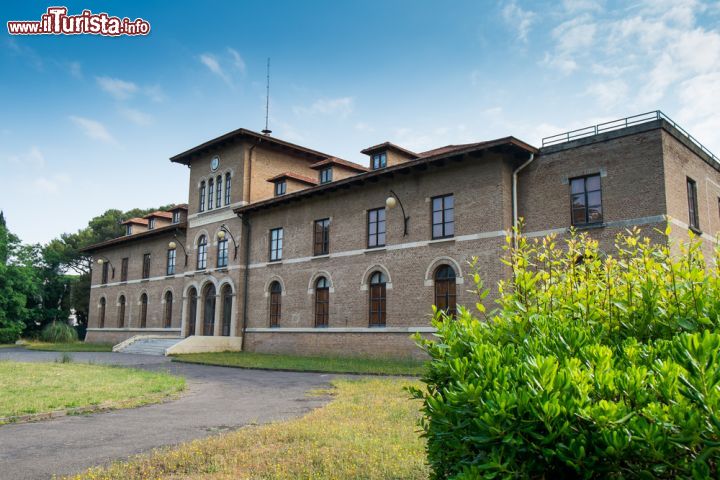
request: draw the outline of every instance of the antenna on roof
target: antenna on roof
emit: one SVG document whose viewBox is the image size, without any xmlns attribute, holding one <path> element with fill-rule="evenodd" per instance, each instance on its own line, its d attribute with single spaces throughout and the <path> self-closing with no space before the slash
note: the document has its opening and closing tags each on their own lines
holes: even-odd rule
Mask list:
<svg viewBox="0 0 720 480">
<path fill-rule="evenodd" d="M 270 59 L 268 56 L 267 62 L 267 66 L 266 89 L 266 109 L 265 124 L 265 128 L 262 133 L 269 136 L 273 132 L 268 128 L 269 110 L 269 102 L 270 80 Z"/>
</svg>

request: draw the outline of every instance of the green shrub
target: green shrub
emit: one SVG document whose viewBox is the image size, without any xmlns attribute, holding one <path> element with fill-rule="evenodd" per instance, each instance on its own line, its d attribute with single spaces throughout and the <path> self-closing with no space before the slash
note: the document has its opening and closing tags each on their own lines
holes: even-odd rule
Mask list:
<svg viewBox="0 0 720 480">
<path fill-rule="evenodd" d="M 413 391 L 423 402 L 423 427 L 433 478 L 718 478 L 720 461 L 720 280 L 717 266 L 706 269 L 699 242 L 694 239 L 671 252 L 671 246 L 652 244 L 636 230 L 618 237 L 612 256 L 599 251 L 597 242 L 582 233 L 559 242 L 553 237 L 531 241 L 520 236 L 516 248 L 507 247 L 505 261 L 513 273 L 513 282 L 499 284 L 498 308 L 488 314 L 478 302 L 479 316 L 461 307 L 455 320 L 436 312 L 434 322 L 439 334 L 435 341 L 416 339 L 432 358 L 423 380 L 427 388 Z M 487 292 L 475 273 L 476 292 L 484 299 Z"/>
<path fill-rule="evenodd" d="M 44 327 L 40 335 L 40 340 L 44 342 L 53 343 L 70 343 L 78 341 L 78 335 L 76 329 L 64 322 L 59 322 L 55 321 Z"/>
<path fill-rule="evenodd" d="M 14 343 L 19 339 L 23 329 L 23 325 L 18 323 L 10 323 L 4 327 L 0 327 L 0 344 L 10 344 Z"/>
</svg>

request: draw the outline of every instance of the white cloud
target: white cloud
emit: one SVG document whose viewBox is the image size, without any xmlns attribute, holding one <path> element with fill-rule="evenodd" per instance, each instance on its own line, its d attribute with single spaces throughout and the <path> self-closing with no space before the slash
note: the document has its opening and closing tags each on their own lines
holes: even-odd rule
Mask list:
<svg viewBox="0 0 720 480">
<path fill-rule="evenodd" d="M 148 86 L 143 88 L 143 93 L 151 100 L 155 102 L 160 102 L 165 100 L 166 96 L 162 88 L 158 85 Z"/>
<path fill-rule="evenodd" d="M 622 80 L 616 79 L 605 82 L 597 82 L 590 84 L 586 91 L 587 95 L 592 96 L 599 105 L 606 109 L 616 106 L 627 98 L 628 90 L 628 85 Z"/>
<path fill-rule="evenodd" d="M 355 130 L 362 132 L 372 132 L 376 130 L 370 125 L 366 123 L 362 122 L 359 122 L 354 125 Z"/>
<path fill-rule="evenodd" d="M 504 6 L 501 13 L 504 21 L 510 26 L 516 29 L 517 33 L 517 38 L 526 43 L 528 34 L 535 18 L 535 13 L 531 11 L 526 10 L 519 6 L 515 0 L 512 0 Z"/>
<path fill-rule="evenodd" d="M 201 63 L 207 67 L 212 73 L 218 76 L 223 79 L 226 83 L 231 84 L 230 78 L 221 66 L 217 57 L 209 53 L 205 53 L 200 55 L 199 59 Z"/>
<path fill-rule="evenodd" d="M 139 89 L 135 83 L 115 78 L 108 77 L 102 76 L 104 77 L 96 77 L 96 80 L 101 89 L 108 93 L 115 98 L 119 100 L 124 100 L 133 96 Z"/>
<path fill-rule="evenodd" d="M 81 63 L 77 61 L 72 61 L 67 64 L 68 70 L 70 74 L 71 75 L 76 78 L 82 78 L 83 76 Z"/>
<path fill-rule="evenodd" d="M 124 107 L 119 109 L 120 114 L 127 119 L 133 123 L 139 126 L 147 126 L 152 124 L 154 120 L 152 116 L 146 113 L 136 109 Z"/>
<path fill-rule="evenodd" d="M 582 11 L 599 11 L 603 10 L 603 2 L 592 0 L 563 0 L 563 5 L 566 11 L 570 13 L 574 13 Z"/>
<path fill-rule="evenodd" d="M 79 127 L 86 136 L 92 139 L 102 141 L 108 143 L 116 143 L 115 139 L 108 131 L 104 125 L 98 121 L 82 117 L 74 116 L 70 116 L 69 118 L 75 125 Z"/>
<path fill-rule="evenodd" d="M 35 170 L 42 170 L 46 164 L 45 157 L 41 150 L 36 146 L 32 146 L 26 153 L 19 155 L 12 155 L 7 157 L 9 162 L 15 167 L 25 169 L 29 167 Z"/>
<path fill-rule="evenodd" d="M 231 57 L 233 61 L 233 65 L 244 75 L 246 71 L 246 65 L 243 59 L 239 53 L 235 49 L 228 47 L 227 50 Z"/>
<path fill-rule="evenodd" d="M 43 193 L 50 194 L 57 194 L 63 186 L 70 183 L 70 177 L 65 174 L 59 174 L 49 177 L 39 177 L 33 180 L 33 185 L 35 189 Z"/>
<path fill-rule="evenodd" d="M 313 104 L 308 107 L 302 106 L 297 106 L 293 109 L 296 114 L 301 115 L 314 115 L 318 114 L 322 115 L 337 116 L 343 118 L 348 116 L 354 109 L 354 101 L 353 97 L 339 97 L 341 98 L 325 99 L 316 100 Z"/>
</svg>

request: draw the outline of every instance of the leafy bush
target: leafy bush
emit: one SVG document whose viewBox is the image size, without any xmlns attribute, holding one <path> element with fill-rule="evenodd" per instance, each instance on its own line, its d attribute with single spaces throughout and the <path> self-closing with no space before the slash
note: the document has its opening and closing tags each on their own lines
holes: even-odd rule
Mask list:
<svg viewBox="0 0 720 480">
<path fill-rule="evenodd" d="M 78 335 L 76 329 L 64 322 L 55 321 L 47 325 L 42 331 L 40 335 L 40 341 L 52 343 L 70 343 L 78 341 Z"/>
<path fill-rule="evenodd" d="M 718 478 L 720 461 L 720 281 L 717 263 L 707 270 L 698 240 L 676 246 L 653 244 L 636 230 L 617 237 L 614 254 L 604 255 L 596 241 L 581 233 L 560 242 L 554 237 L 531 241 L 520 236 L 517 247 L 506 246 L 505 262 L 513 272 L 513 282 L 499 284 L 498 308 L 488 314 L 478 302 L 479 318 L 461 307 L 455 320 L 435 311 L 434 325 L 438 330 L 436 341 L 416 339 L 432 358 L 421 390 L 414 390 L 415 396 L 423 399 L 423 426 L 432 478 Z M 487 294 L 480 277 L 475 273 L 476 292 L 484 299 Z"/>
<path fill-rule="evenodd" d="M 4 327 L 0 326 L 0 344 L 8 344 L 15 343 L 19 339 L 23 329 L 23 324 L 16 322 L 8 322 Z"/>
</svg>

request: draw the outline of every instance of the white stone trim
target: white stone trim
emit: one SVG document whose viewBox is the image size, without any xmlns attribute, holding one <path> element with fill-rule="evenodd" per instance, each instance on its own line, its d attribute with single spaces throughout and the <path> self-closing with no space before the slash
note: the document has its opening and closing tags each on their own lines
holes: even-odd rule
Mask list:
<svg viewBox="0 0 720 480">
<path fill-rule="evenodd" d="M 315 285 L 317 281 L 320 277 L 326 277 L 329 283 L 329 293 L 334 293 L 334 282 L 331 275 L 328 271 L 324 270 L 319 270 L 311 275 L 310 280 L 308 286 L 308 295 L 313 295 L 315 292 Z"/>
<path fill-rule="evenodd" d="M 234 212 L 234 208 L 238 208 L 247 204 L 245 201 L 241 201 L 225 206 L 188 215 L 188 227 L 193 228 L 227 220 L 239 218 Z"/>
<path fill-rule="evenodd" d="M 434 327 L 417 326 L 415 327 L 333 327 L 325 328 L 301 327 L 253 328 L 246 328 L 245 331 L 249 333 L 319 333 L 323 334 L 330 333 L 418 333 L 433 333 L 437 331 Z"/>
</svg>

